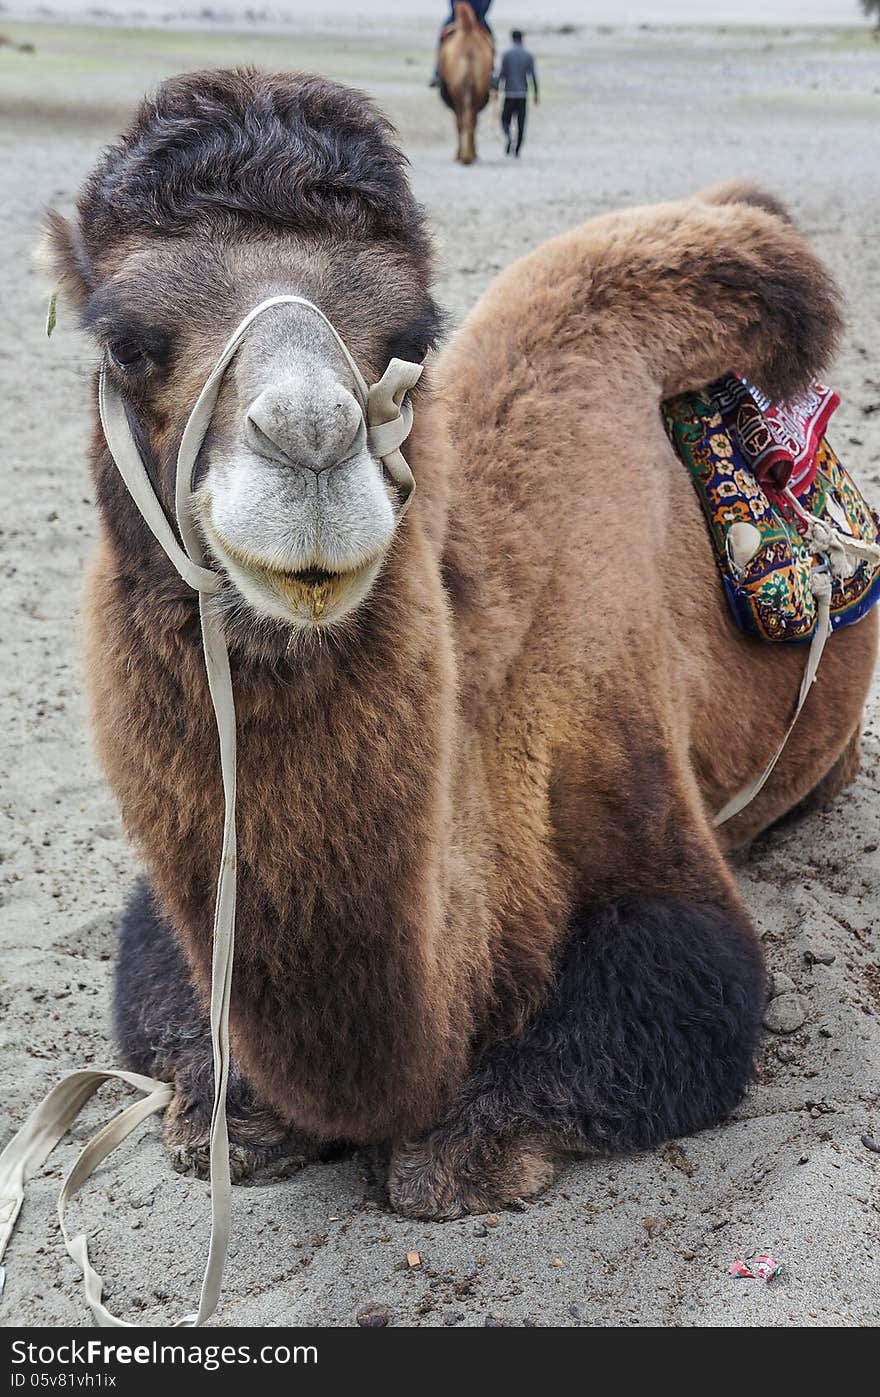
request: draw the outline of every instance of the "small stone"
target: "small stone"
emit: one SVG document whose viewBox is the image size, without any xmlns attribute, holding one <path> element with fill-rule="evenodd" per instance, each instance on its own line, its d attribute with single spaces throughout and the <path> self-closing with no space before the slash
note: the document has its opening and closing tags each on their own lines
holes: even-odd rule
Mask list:
<svg viewBox="0 0 880 1397">
<path fill-rule="evenodd" d="M 357 1311 L 356 1320 L 359 1327 L 385 1327 L 390 1323 L 391 1315 L 387 1307 L 377 1304 L 368 1304 Z"/>
<path fill-rule="evenodd" d="M 444 1316 L 443 1322 L 446 1327 L 452 1327 L 464 1321 L 464 1313 L 449 1311 Z"/>
<path fill-rule="evenodd" d="M 484 1224 L 478 1224 L 473 1227 L 472 1232 L 475 1237 L 484 1238 L 489 1235 L 488 1230 Z"/>
<path fill-rule="evenodd" d="M 657 1219 L 652 1216 L 647 1216 L 642 1219 L 642 1224 L 649 1237 L 652 1235 L 657 1223 Z"/>
<path fill-rule="evenodd" d="M 668 1163 L 688 1177 L 692 1177 L 695 1172 L 696 1167 L 679 1144 L 672 1142 L 665 1147 L 662 1153 Z"/>
<path fill-rule="evenodd" d="M 583 1318 L 583 1313 L 579 1305 L 573 1303 L 568 1306 L 568 1313 L 571 1318 L 577 1321 L 581 1321 Z"/>
<path fill-rule="evenodd" d="M 876 1139 L 869 1135 L 865 1134 L 860 1137 L 862 1145 L 871 1152 L 880 1154 L 880 1144 Z"/>
<path fill-rule="evenodd" d="M 828 950 L 816 950 L 808 949 L 804 954 L 804 959 L 807 964 L 820 964 L 828 966 L 834 963 L 836 959 L 836 954 Z"/>
<path fill-rule="evenodd" d="M 779 1061 L 788 1066 L 798 1060 L 798 1054 L 797 1049 L 788 1044 L 782 1043 L 776 1046 L 776 1056 Z"/>
<path fill-rule="evenodd" d="M 806 1154 L 802 1154 L 798 1160 L 798 1165 L 806 1165 L 809 1161 L 809 1156 Z"/>
<path fill-rule="evenodd" d="M 491 1313 L 484 1318 L 484 1327 L 508 1327 L 502 1317 L 496 1313 Z"/>
<path fill-rule="evenodd" d="M 551 1259 L 550 1265 L 555 1268 L 561 1268 L 563 1264 L 562 1259 L 558 1257 L 555 1257 Z"/>
<path fill-rule="evenodd" d="M 406 1257 L 407 1265 L 411 1268 L 417 1268 L 422 1265 L 420 1253 L 416 1250 L 411 1250 L 406 1253 Z"/>
<path fill-rule="evenodd" d="M 768 997 L 772 1000 L 784 994 L 794 992 L 796 988 L 794 982 L 788 975 L 781 972 L 775 972 L 771 974 L 768 990 Z"/>
<path fill-rule="evenodd" d="M 497 1215 L 493 1214 L 488 1214 L 485 1219 L 485 1223 L 487 1227 L 492 1228 L 497 1227 L 499 1223 L 499 1219 Z"/>
<path fill-rule="evenodd" d="M 797 993 L 785 991 L 770 1000 L 764 1015 L 764 1024 L 767 1029 L 776 1033 L 793 1033 L 803 1025 L 807 1016 L 807 1010 L 803 1000 Z"/>
</svg>

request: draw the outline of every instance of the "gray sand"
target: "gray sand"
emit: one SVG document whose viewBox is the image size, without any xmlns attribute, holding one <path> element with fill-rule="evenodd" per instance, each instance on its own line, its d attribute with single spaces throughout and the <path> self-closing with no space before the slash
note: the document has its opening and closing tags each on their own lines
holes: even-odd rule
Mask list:
<svg viewBox="0 0 880 1397">
<path fill-rule="evenodd" d="M 469 171 L 453 165 L 451 121 L 426 86 L 434 18 L 409 31 L 363 19 L 355 44 L 300 28 L 284 37 L 19 27 L 3 21 L 2 31 L 37 44 L 35 55 L 0 49 L 0 137 L 4 186 L 0 219 L 7 287 L 1 356 L 4 506 L 0 529 L 3 571 L 2 927 L 3 952 L 0 1142 L 66 1068 L 116 1057 L 108 1033 L 108 986 L 115 915 L 136 867 L 91 752 L 81 693 L 76 604 L 96 520 L 86 458 L 92 352 L 65 319 L 47 346 L 44 289 L 27 259 L 44 205 L 68 206 L 84 173 L 145 86 L 179 68 L 238 61 L 313 68 L 369 88 L 398 123 L 441 244 L 440 299 L 460 318 L 498 269 L 545 237 L 608 208 L 682 194 L 729 175 L 755 176 L 784 197 L 847 291 L 851 325 L 832 380 L 844 395 L 831 437 L 874 499 L 880 502 L 880 370 L 876 369 L 880 253 L 876 225 L 876 140 L 880 110 L 880 48 L 863 32 L 592 32 L 535 38 L 545 91 L 520 165 L 503 160 L 492 113 L 480 125 L 481 163 Z M 364 1302 L 387 1304 L 396 1325 L 483 1324 L 490 1313 L 513 1325 L 871 1325 L 880 1320 L 880 1159 L 859 1142 L 864 1133 L 880 1135 L 880 971 L 872 938 L 880 904 L 879 752 L 876 706 L 866 722 L 863 772 L 850 793 L 797 828 L 771 834 L 739 861 L 740 884 L 763 935 L 771 968 L 792 978 L 807 1015 L 800 1030 L 767 1036 L 758 1083 L 731 1124 L 653 1155 L 577 1166 L 526 1212 L 427 1226 L 390 1215 L 364 1158 L 353 1157 L 236 1191 L 233 1244 L 220 1323 L 349 1325 Z M 153 1123 L 87 1187 L 71 1213 L 88 1227 L 113 1308 L 161 1324 L 194 1307 L 207 1231 L 207 1185 L 172 1174 Z M 87 1323 L 78 1278 L 56 1232 L 53 1198 L 75 1148 L 64 1145 L 32 1186 L 8 1260 L 2 1323 Z M 727 1277 L 733 1257 L 768 1249 L 785 1265 L 784 1275 L 770 1285 Z M 81 1140 L 112 1107 L 105 1098 L 75 1133 Z M 831 952 L 834 963 L 809 966 L 805 951 Z M 423 1265 L 407 1267 L 406 1251 L 419 1250 Z"/>
</svg>

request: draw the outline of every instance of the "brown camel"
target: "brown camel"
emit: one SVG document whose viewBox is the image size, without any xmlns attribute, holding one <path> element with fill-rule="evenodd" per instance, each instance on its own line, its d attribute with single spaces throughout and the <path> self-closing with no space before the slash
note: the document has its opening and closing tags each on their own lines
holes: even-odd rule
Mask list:
<svg viewBox="0 0 880 1397">
<path fill-rule="evenodd" d="M 711 816 L 761 770 L 782 736 L 801 678 L 803 650 L 748 640 L 728 615 L 699 504 L 662 428 L 660 400 L 739 368 L 778 398 L 797 392 L 831 359 L 840 317 L 827 272 L 768 198 L 731 186 L 693 199 L 606 216 L 548 242 L 499 276 L 412 397 L 416 424 L 405 449 L 418 489 L 410 512 L 398 523 L 395 486 L 364 446 L 346 364 L 326 327 L 299 306 L 275 306 L 249 330 L 225 378 L 196 477 L 200 529 L 226 582 L 217 600 L 232 658 L 239 733 L 239 908 L 232 1006 L 234 1070 L 228 1106 L 237 1174 L 283 1149 L 314 1156 L 330 1141 L 381 1142 L 390 1150 L 389 1193 L 396 1208 L 421 1217 L 450 1217 L 537 1193 L 571 1156 L 646 1147 L 723 1120 L 751 1080 L 765 993 L 760 944 L 723 856 L 820 789 L 827 797 L 852 776 L 877 638 L 873 616 L 833 636 L 799 725 L 767 787 L 719 836 Z M 172 78 L 143 107 L 85 184 L 75 223 L 52 219 L 49 257 L 104 354 L 169 517 L 180 431 L 227 336 L 251 306 L 278 292 L 300 293 L 321 305 L 373 383 L 391 358 L 422 359 L 436 336 L 428 238 L 387 123 L 363 97 L 313 77 L 216 71 Z M 116 1026 L 128 1065 L 175 1083 L 166 1136 L 180 1167 L 204 1170 L 212 1071 L 204 1010 L 223 799 L 194 599 L 145 528 L 96 427 L 93 457 L 102 530 L 86 593 L 92 709 L 104 766 L 148 871 L 123 919 L 116 983 Z"/>
<path fill-rule="evenodd" d="M 438 59 L 438 71 L 441 79 L 440 92 L 442 99 L 455 113 L 458 137 L 456 160 L 467 165 L 476 161 L 476 131 L 477 117 L 489 101 L 494 60 L 494 48 L 491 38 L 479 24 L 468 1 L 462 0 L 454 5 L 455 22 L 441 44 Z"/>
</svg>

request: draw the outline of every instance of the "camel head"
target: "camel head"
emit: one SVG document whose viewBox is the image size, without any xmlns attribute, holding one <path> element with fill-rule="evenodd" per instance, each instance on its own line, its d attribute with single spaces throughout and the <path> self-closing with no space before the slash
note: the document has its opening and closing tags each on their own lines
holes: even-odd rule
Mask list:
<svg viewBox="0 0 880 1397">
<path fill-rule="evenodd" d="M 175 458 L 187 417 L 229 336 L 251 308 L 274 295 L 299 295 L 318 306 L 344 341 L 368 385 L 379 380 L 392 357 L 420 362 L 436 338 L 438 313 L 430 292 L 430 247 L 390 126 L 364 96 L 317 78 L 234 71 L 186 74 L 160 86 L 83 187 L 75 222 L 50 216 L 46 255 L 60 288 L 80 309 L 83 325 L 95 336 L 162 504 L 173 520 Z M 331 626 L 352 613 L 374 586 L 395 536 L 399 490 L 370 448 L 352 370 L 329 325 L 302 305 L 282 304 L 263 312 L 249 328 L 227 371 L 194 474 L 196 516 L 206 547 L 226 578 L 224 595 L 237 615 L 300 629 Z M 153 548 L 104 453 L 97 466 L 99 502 L 118 551 L 149 553 Z"/>
</svg>

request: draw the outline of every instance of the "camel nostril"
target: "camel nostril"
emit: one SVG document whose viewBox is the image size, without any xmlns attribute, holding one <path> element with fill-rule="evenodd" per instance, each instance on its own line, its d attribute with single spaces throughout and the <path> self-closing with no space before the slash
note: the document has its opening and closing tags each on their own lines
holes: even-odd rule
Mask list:
<svg viewBox="0 0 880 1397">
<path fill-rule="evenodd" d="M 353 397 L 341 397 L 336 393 L 322 397 L 291 394 L 289 389 L 282 394 L 267 389 L 253 401 L 245 414 L 243 436 L 248 446 L 265 459 L 319 474 L 348 459 L 365 443 L 365 427 L 362 414 Z"/>
<path fill-rule="evenodd" d="M 246 419 L 246 432 L 253 445 L 259 450 L 268 454 L 273 454 L 281 449 L 254 419 L 249 413 Z"/>
<path fill-rule="evenodd" d="M 300 453 L 296 448 L 298 444 L 292 434 L 287 434 L 266 420 L 262 423 L 258 420 L 253 408 L 247 412 L 245 419 L 245 437 L 249 445 L 260 455 L 283 464 L 304 464 L 314 469 L 310 460 L 300 461 Z"/>
</svg>

